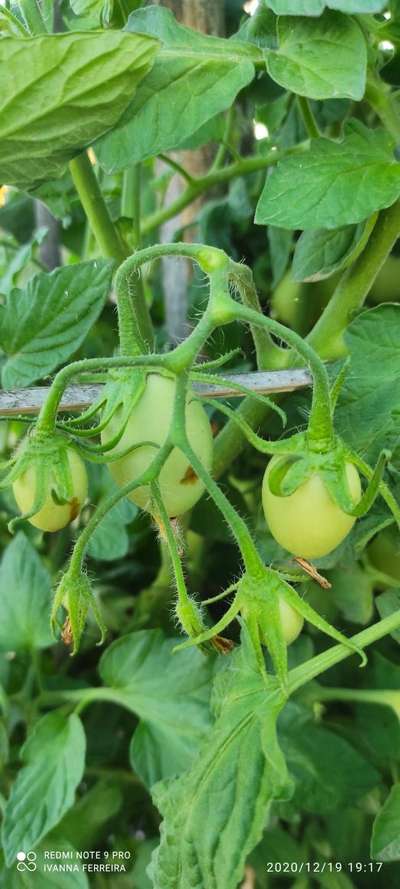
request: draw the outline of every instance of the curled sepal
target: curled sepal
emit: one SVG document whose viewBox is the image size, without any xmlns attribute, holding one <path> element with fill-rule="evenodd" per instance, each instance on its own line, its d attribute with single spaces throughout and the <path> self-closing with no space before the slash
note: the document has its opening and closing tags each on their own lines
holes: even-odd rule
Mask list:
<svg viewBox="0 0 400 889">
<path fill-rule="evenodd" d="M 72 646 L 72 655 L 76 654 L 79 649 L 81 639 L 86 623 L 88 612 L 91 607 L 101 634 L 99 645 L 103 643 L 107 631 L 97 601 L 89 580 L 86 575 L 70 569 L 63 576 L 56 591 L 53 603 L 50 620 L 52 629 L 55 634 L 58 623 L 58 614 L 61 607 L 65 609 L 67 615 L 61 627 L 61 637 L 65 644 Z"/>
<path fill-rule="evenodd" d="M 112 450 L 119 442 L 122 437 L 134 407 L 144 392 L 146 385 L 146 371 L 130 368 L 129 371 L 120 371 L 110 374 L 110 380 L 106 387 L 104 403 L 99 426 L 100 432 L 108 427 L 113 419 L 113 431 L 106 443 L 102 442 L 102 452 Z"/>
<path fill-rule="evenodd" d="M 202 397 L 202 401 L 206 402 L 224 414 L 236 424 L 247 440 L 255 449 L 261 453 L 269 455 L 282 455 L 298 453 L 301 454 L 307 446 L 305 433 L 300 433 L 296 434 L 287 439 L 272 441 L 265 440 L 255 432 L 243 417 L 239 409 L 234 410 L 227 405 L 222 403 L 218 400 L 207 397 Z"/>
<path fill-rule="evenodd" d="M 400 506 L 387 484 L 382 479 L 378 486 L 378 492 L 389 508 L 400 530 Z M 347 454 L 348 459 L 357 467 L 365 478 L 369 481 L 373 480 L 374 471 L 358 454 L 348 449 Z"/>
<path fill-rule="evenodd" d="M 331 406 L 333 412 L 336 407 L 338 399 L 345 381 L 346 377 L 351 361 L 350 357 L 347 357 L 344 362 L 336 378 L 335 379 L 330 391 L 331 401 Z"/>
<path fill-rule="evenodd" d="M 315 470 L 312 462 L 305 457 L 288 455 L 289 456 L 280 458 L 271 467 L 268 474 L 268 482 L 271 493 L 277 496 L 282 497 L 289 496 L 293 493 L 305 482 L 312 476 Z"/>
<path fill-rule="evenodd" d="M 391 457 L 391 452 L 387 450 L 383 450 L 380 454 L 376 465 L 369 479 L 367 487 L 357 505 L 350 510 L 350 514 L 356 517 L 362 517 L 370 510 L 376 498 L 380 493 L 384 470 Z"/>
</svg>

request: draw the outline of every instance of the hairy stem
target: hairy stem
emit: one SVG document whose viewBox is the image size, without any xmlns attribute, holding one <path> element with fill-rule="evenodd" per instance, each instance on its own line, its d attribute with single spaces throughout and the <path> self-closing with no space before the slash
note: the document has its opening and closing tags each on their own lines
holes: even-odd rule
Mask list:
<svg viewBox="0 0 400 889">
<path fill-rule="evenodd" d="M 70 161 L 69 166 L 72 178 L 91 228 L 95 237 L 100 250 L 103 256 L 112 259 L 120 263 L 126 258 L 127 252 L 112 221 L 92 165 L 86 152 Z"/>
</svg>

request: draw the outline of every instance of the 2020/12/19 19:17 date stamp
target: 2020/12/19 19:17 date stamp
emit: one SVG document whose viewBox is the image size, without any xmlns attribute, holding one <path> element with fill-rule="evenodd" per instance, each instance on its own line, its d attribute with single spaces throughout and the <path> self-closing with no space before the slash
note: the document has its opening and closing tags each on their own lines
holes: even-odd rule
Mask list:
<svg viewBox="0 0 400 889">
<path fill-rule="evenodd" d="M 268 873 L 281 874 L 315 874 L 347 872 L 351 874 L 360 873 L 380 873 L 383 866 L 383 862 L 367 860 L 365 861 L 348 861 L 344 862 L 336 861 L 299 861 L 277 862 L 266 862 L 266 868 Z"/>
</svg>

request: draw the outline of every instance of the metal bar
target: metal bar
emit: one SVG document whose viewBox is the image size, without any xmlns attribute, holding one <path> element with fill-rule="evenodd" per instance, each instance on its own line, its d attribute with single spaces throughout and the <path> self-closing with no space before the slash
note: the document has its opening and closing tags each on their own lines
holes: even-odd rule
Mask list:
<svg viewBox="0 0 400 889">
<path fill-rule="evenodd" d="M 270 394 L 282 392 L 287 392 L 306 387 L 312 385 L 312 377 L 308 370 L 303 369 L 285 371 L 245 373 L 224 373 L 224 379 L 248 388 L 257 393 Z M 49 390 L 46 386 L 34 388 L 0 391 L 0 417 L 5 417 L 37 414 L 42 406 Z M 72 385 L 66 389 L 60 404 L 60 411 L 77 412 L 89 407 L 101 394 L 103 390 L 103 385 Z M 211 385 L 195 382 L 192 387 L 202 396 L 211 396 L 217 398 L 242 397 L 241 393 L 225 382 L 219 385 Z"/>
</svg>

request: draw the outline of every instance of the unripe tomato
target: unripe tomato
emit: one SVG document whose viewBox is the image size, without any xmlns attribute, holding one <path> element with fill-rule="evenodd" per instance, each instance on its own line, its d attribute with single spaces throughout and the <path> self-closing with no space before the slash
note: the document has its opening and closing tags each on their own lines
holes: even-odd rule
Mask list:
<svg viewBox="0 0 400 889">
<path fill-rule="evenodd" d="M 279 598 L 279 609 L 284 640 L 287 646 L 293 643 L 297 638 L 301 632 L 304 624 L 304 620 L 301 614 L 297 611 L 281 596 Z M 268 631 L 267 621 L 265 621 L 266 626 L 260 626 L 260 634 L 261 642 L 268 647 Z"/>
<path fill-rule="evenodd" d="M 176 385 L 174 380 L 152 372 L 147 377 L 145 389 L 133 410 L 123 435 L 118 444 L 110 453 L 115 454 L 143 441 L 151 441 L 161 446 L 165 441 L 168 434 L 173 412 Z M 204 491 L 204 486 L 193 472 L 186 458 L 179 449 L 174 448 L 161 470 L 158 480 L 162 499 L 168 515 L 172 517 L 181 515 L 193 507 Z M 193 449 L 205 468 L 211 470 L 213 442 L 211 428 L 206 412 L 200 403 L 189 395 L 187 399 L 186 416 L 186 426 L 188 438 Z M 110 472 L 118 485 L 123 486 L 139 477 L 149 466 L 158 452 L 153 447 L 145 445 L 133 451 L 126 456 L 109 464 Z M 144 510 L 151 511 L 151 493 L 148 486 L 143 486 L 131 492 L 129 498 Z M 116 436 L 121 426 L 122 410 L 118 409 L 102 433 L 102 441 L 105 445 Z"/>
<path fill-rule="evenodd" d="M 59 530 L 67 525 L 78 515 L 87 496 L 88 488 L 87 474 L 84 463 L 77 453 L 73 449 L 68 449 L 67 454 L 73 485 L 73 495 L 69 501 L 64 504 L 57 503 L 53 498 L 49 489 L 43 507 L 33 516 L 28 520 L 32 525 L 44 531 L 54 532 Z M 13 484 L 13 491 L 18 506 L 22 513 L 28 513 L 34 504 L 37 481 L 37 471 L 33 463 L 27 469 Z"/>
<path fill-rule="evenodd" d="M 303 628 L 304 622 L 302 615 L 293 608 L 284 598 L 280 597 L 279 602 L 279 608 L 283 632 L 286 645 L 292 644 L 300 634 Z"/>
<path fill-rule="evenodd" d="M 285 457 L 275 456 L 270 462 L 264 475 L 262 493 L 263 507 L 266 520 L 272 534 L 279 544 L 295 556 L 311 559 L 321 558 L 336 548 L 344 539 L 354 525 L 355 517 L 346 514 L 333 500 L 321 477 L 317 473 L 302 484 L 293 494 L 284 497 L 276 496 L 271 492 L 268 481 L 272 469 Z M 352 464 L 346 463 L 346 473 L 350 492 L 355 504 L 361 499 L 361 484 L 357 468 Z"/>
<path fill-rule="evenodd" d="M 393 528 L 388 528 L 379 533 L 368 547 L 368 551 L 369 560 L 376 569 L 394 579 L 400 581 L 400 539 L 398 531 Z"/>
</svg>

